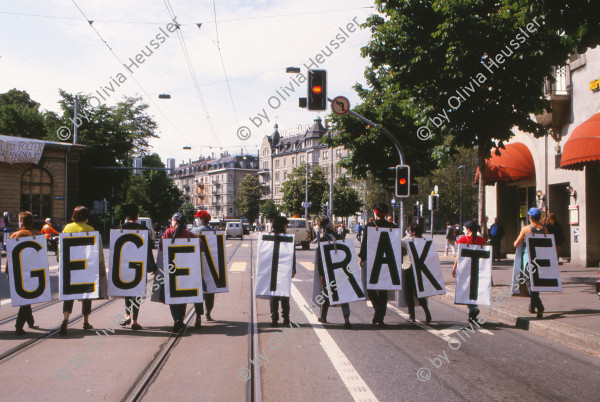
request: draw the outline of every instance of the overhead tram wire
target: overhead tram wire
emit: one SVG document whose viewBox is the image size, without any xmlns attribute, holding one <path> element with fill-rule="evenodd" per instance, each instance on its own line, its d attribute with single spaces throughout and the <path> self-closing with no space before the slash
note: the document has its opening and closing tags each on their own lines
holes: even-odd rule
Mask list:
<svg viewBox="0 0 600 402">
<path fill-rule="evenodd" d="M 135 78 L 132 73 L 128 71 L 130 77 L 137 85 L 150 101 L 169 123 L 182 138 L 188 143 L 190 142 L 177 127 L 169 118 L 166 114 L 157 104 L 149 94 Z M 72 0 L 73 3 L 77 8 L 89 25 L 109 50 L 116 60 L 119 62 L 120 66 L 124 65 L 124 64 L 102 36 L 96 29 L 90 21 L 93 21 L 87 17 L 83 11 L 76 2 L 75 0 Z"/>
<path fill-rule="evenodd" d="M 211 131 L 216 143 L 220 145 L 220 142 L 213 124 L 210 118 L 207 107 L 200 89 L 200 87 L 196 77 L 196 74 L 191 61 L 191 58 L 187 49 L 180 26 L 178 26 L 177 29 L 178 36 L 190 74 L 191 74 L 194 87 L 200 100 L 201 105 L 205 115 Z M 169 0 L 164 0 L 164 3 L 170 16 L 171 20 L 175 21 L 176 16 L 172 7 L 170 4 Z"/>
</svg>

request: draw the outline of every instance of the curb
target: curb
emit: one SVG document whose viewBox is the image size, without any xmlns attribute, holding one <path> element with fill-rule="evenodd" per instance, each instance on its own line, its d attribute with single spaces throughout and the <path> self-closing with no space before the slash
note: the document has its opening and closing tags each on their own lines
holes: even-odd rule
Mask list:
<svg viewBox="0 0 600 402">
<path fill-rule="evenodd" d="M 505 308 L 499 308 L 492 302 L 488 314 L 487 307 L 481 310 L 481 314 L 493 320 L 509 326 L 528 331 L 533 334 L 540 335 L 553 340 L 558 341 L 570 347 L 582 350 L 588 353 L 595 355 L 600 356 L 600 337 L 596 334 L 583 329 L 542 319 L 540 320 L 533 317 L 522 317 Z M 438 299 L 446 304 L 450 304 L 454 305 L 454 288 L 446 286 L 447 293 L 443 295 L 438 295 Z"/>
</svg>

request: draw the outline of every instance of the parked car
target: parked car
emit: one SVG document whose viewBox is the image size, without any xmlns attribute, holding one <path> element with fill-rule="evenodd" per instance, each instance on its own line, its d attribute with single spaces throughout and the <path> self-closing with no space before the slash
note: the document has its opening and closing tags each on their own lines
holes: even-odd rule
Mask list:
<svg viewBox="0 0 600 402">
<path fill-rule="evenodd" d="M 309 224 L 307 220 L 302 218 L 288 218 L 288 228 L 287 233 L 294 234 L 295 245 L 301 245 L 302 249 L 306 250 L 310 248 L 311 234 L 311 230 Z"/>
<path fill-rule="evenodd" d="M 230 238 L 231 237 L 239 237 L 242 241 L 243 239 L 243 235 L 244 235 L 241 221 L 237 222 L 235 222 L 229 221 L 231 222 L 227 222 L 226 229 L 225 228 L 226 239 Z"/>
<path fill-rule="evenodd" d="M 137 219 L 139 223 L 143 227 L 145 226 L 149 231 L 151 241 L 155 241 L 155 235 L 151 218 L 141 217 Z"/>
<path fill-rule="evenodd" d="M 244 235 L 249 235 L 250 233 L 250 225 L 247 223 L 243 223 L 243 229 Z"/>
</svg>

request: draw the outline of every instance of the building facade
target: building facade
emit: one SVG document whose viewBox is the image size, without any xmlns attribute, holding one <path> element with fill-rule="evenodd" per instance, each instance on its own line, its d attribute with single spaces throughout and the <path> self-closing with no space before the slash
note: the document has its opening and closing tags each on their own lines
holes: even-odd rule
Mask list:
<svg viewBox="0 0 600 402">
<path fill-rule="evenodd" d="M 486 163 L 486 210 L 491 224 L 497 216 L 507 231 L 502 243 L 502 250 L 506 253 L 514 253 L 513 243 L 527 218 L 527 209 L 533 206 L 541 207 L 545 213 L 554 212 L 565 233 L 566 240 L 559 250 L 559 257 L 565 258 L 576 264 L 597 267 L 600 261 L 600 163 L 600 157 L 600 46 L 573 56 L 567 65 L 555 68 L 554 74 L 555 82 L 548 81 L 545 86 L 546 95 L 551 102 L 552 112 L 533 117 L 548 129 L 547 135 L 536 139 L 531 135 L 515 130 L 515 135 L 498 157 L 493 155 Z"/>
<path fill-rule="evenodd" d="M 200 158 L 196 161 L 190 161 L 186 164 L 182 163 L 177 167 L 175 175 L 171 175 L 178 188 L 182 191 L 186 202 L 193 204 L 195 208 L 206 210 L 215 218 L 240 218 L 239 213 L 235 207 L 234 202 L 241 180 L 249 174 L 255 176 L 258 172 L 258 157 L 249 155 L 241 156 L 230 156 L 226 153 L 217 158 Z"/>
<path fill-rule="evenodd" d="M 322 120 L 317 117 L 312 125 L 306 132 L 284 137 L 280 136 L 277 123 L 272 134 L 265 136 L 259 150 L 259 175 L 261 184 L 268 186 L 269 192 L 265 195 L 265 199 L 273 199 L 276 204 L 281 204 L 283 197 L 283 185 L 294 168 L 307 163 L 311 167 L 320 166 L 325 172 L 328 179 L 332 169 L 334 176 L 334 182 L 337 177 L 346 173 L 344 169 L 338 166 L 338 162 L 348 156 L 348 151 L 341 146 L 332 148 L 320 143 L 320 139 L 331 134 L 330 130 L 322 125 Z"/>
<path fill-rule="evenodd" d="M 36 228 L 42 228 L 45 218 L 52 218 L 56 224 L 59 220 L 62 225 L 70 221 L 71 212 L 77 204 L 78 194 L 78 186 L 79 158 L 84 146 L 65 143 L 45 141 L 9 136 L 0 135 L 0 181 L 2 189 L 0 193 L 0 213 L 8 212 L 11 220 L 10 226 L 14 229 L 18 226 L 17 216 L 20 211 L 29 211 L 33 214 Z"/>
</svg>

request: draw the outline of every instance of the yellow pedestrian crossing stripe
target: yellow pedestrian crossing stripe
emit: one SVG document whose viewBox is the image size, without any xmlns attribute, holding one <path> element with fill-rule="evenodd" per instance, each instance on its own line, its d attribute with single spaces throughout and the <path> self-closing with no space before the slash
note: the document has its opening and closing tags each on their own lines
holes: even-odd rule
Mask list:
<svg viewBox="0 0 600 402">
<path fill-rule="evenodd" d="M 247 262 L 235 262 L 231 264 L 230 272 L 242 272 L 246 271 Z"/>
</svg>

